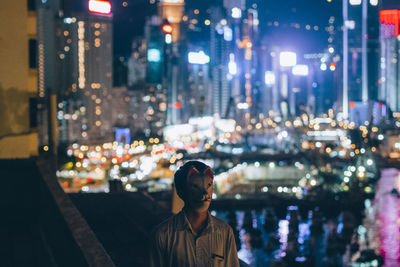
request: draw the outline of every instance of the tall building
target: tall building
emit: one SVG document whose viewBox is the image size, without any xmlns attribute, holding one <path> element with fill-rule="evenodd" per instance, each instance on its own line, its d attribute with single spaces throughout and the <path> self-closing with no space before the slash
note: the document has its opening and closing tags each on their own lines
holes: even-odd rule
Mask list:
<svg viewBox="0 0 400 267">
<path fill-rule="evenodd" d="M 46 1 L 36 1 L 37 19 L 38 61 L 38 98 L 39 102 L 38 117 L 38 121 L 41 126 L 39 129 L 39 145 L 41 146 L 48 145 L 50 141 L 57 145 L 57 136 L 55 136 L 53 142 L 50 137 L 49 132 L 54 131 L 56 132 L 56 125 L 49 124 L 48 116 L 52 116 L 52 112 L 55 112 L 54 108 L 47 104 L 51 100 L 56 102 L 58 74 L 57 61 L 57 42 L 55 33 L 57 24 L 59 19 L 60 5 L 60 0 L 50 0 Z"/>
<path fill-rule="evenodd" d="M 230 48 L 230 43 L 231 39 L 226 40 L 224 33 L 225 32 L 229 31 L 227 21 L 224 16 L 222 8 L 214 7 L 210 20 L 210 65 L 212 84 L 212 114 L 218 114 L 221 118 L 226 112 L 231 94 L 229 88 L 229 83 L 227 75 L 228 73 L 228 64 Z"/>
<path fill-rule="evenodd" d="M 158 4 L 158 10 L 160 22 L 157 34 L 161 39 L 161 50 L 154 48 L 148 47 L 148 62 L 153 61 L 153 63 L 158 63 L 162 64 L 162 87 L 166 89 L 167 103 L 166 124 L 171 125 L 182 123 L 183 120 L 181 107 L 183 99 L 183 75 L 182 70 L 185 61 L 181 60 L 184 53 L 181 43 L 181 23 L 185 5 L 184 0 L 161 0 Z"/>
<path fill-rule="evenodd" d="M 379 11 L 378 1 L 348 0 L 350 1 L 343 1 L 344 34 L 343 51 L 343 76 L 344 82 L 343 86 L 344 90 L 343 95 L 343 110 L 347 119 L 349 101 L 361 101 L 366 103 L 370 100 L 377 100 L 378 85 L 379 47 L 379 32 L 378 9 Z"/>
<path fill-rule="evenodd" d="M 188 67 L 188 78 L 186 82 L 187 84 L 188 97 L 185 114 L 186 113 L 190 114 L 190 117 L 197 117 L 210 116 L 211 114 L 212 93 L 211 92 L 211 81 L 209 77 L 209 63 L 202 62 L 198 62 L 194 63 L 189 62 Z M 201 55 L 203 52 L 190 52 L 192 56 L 197 53 Z M 207 58 L 207 55 L 204 54 L 204 57 Z"/>
<path fill-rule="evenodd" d="M 17 0 L 5 4 L 0 10 L 0 56 L 1 60 L 0 67 L 0 118 L 2 125 L 0 128 L 0 158 L 26 158 L 38 155 L 38 140 L 36 114 L 37 81 L 37 68 L 38 64 L 37 59 L 37 31 L 36 27 L 37 19 L 36 6 L 34 1 Z"/>
<path fill-rule="evenodd" d="M 59 25 L 56 32 L 59 39 L 58 58 L 60 68 L 59 91 L 58 115 L 60 130 L 60 141 L 68 143 L 75 142 L 95 144 L 101 144 L 112 140 L 112 120 L 111 116 L 112 82 L 112 14 L 99 14 L 89 11 L 87 6 L 76 10 L 67 6 L 73 2 L 64 7 L 64 16 Z"/>
<path fill-rule="evenodd" d="M 380 101 L 384 101 L 391 112 L 400 112 L 400 62 L 399 64 L 400 56 L 400 9 L 394 9 L 390 10 L 381 10 L 379 14 L 379 18 L 381 22 L 380 39 L 381 49 L 380 68 L 379 91 L 378 97 Z"/>
<path fill-rule="evenodd" d="M 138 39 L 132 42 L 132 50 L 130 58 L 128 60 L 128 77 L 127 86 L 133 86 L 139 83 L 142 83 L 146 81 L 147 56 L 147 47 L 146 43 L 144 39 Z"/>
</svg>

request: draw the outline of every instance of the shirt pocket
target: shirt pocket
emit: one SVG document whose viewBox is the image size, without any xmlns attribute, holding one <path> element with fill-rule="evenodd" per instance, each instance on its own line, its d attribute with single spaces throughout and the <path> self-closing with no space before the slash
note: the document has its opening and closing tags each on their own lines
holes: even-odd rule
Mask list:
<svg viewBox="0 0 400 267">
<path fill-rule="evenodd" d="M 218 254 L 212 253 L 211 258 L 211 264 L 212 262 L 211 266 L 216 267 L 225 266 L 225 260 L 223 256 Z"/>
</svg>

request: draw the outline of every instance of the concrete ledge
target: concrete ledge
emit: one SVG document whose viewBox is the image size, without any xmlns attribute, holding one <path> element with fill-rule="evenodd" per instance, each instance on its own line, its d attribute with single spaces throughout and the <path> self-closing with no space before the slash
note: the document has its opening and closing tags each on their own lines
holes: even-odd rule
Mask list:
<svg viewBox="0 0 400 267">
<path fill-rule="evenodd" d="M 89 226 L 72 202 L 59 185 L 56 178 L 56 163 L 54 159 L 48 159 L 38 158 L 36 162 L 44 181 L 48 187 L 64 218 L 77 244 L 81 250 L 89 266 L 98 267 L 113 267 L 115 266 L 110 257 Z"/>
</svg>

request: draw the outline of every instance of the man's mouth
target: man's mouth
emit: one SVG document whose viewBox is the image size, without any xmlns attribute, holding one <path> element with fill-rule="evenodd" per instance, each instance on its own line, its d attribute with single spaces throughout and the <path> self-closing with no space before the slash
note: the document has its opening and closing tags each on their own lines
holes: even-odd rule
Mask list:
<svg viewBox="0 0 400 267">
<path fill-rule="evenodd" d="M 195 200 L 195 202 L 202 203 L 206 202 L 210 202 L 212 200 L 209 198 L 205 198 L 203 199 Z"/>
</svg>

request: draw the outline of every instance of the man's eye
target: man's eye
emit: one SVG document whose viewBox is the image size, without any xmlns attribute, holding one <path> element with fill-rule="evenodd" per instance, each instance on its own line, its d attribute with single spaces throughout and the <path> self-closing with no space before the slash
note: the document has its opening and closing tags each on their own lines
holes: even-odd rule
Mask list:
<svg viewBox="0 0 400 267">
<path fill-rule="evenodd" d="M 214 184 L 211 183 L 209 183 L 208 186 L 210 187 Z"/>
</svg>

